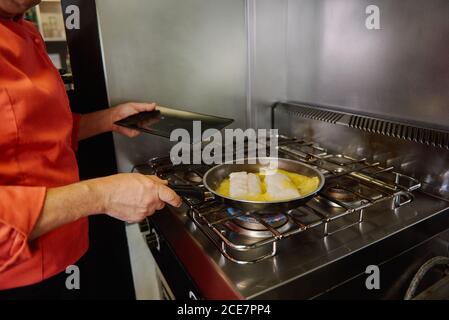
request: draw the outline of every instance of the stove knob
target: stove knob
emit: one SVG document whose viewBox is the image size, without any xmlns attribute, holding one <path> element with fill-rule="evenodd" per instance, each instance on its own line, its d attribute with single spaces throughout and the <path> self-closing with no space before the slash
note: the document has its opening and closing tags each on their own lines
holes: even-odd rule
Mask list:
<svg viewBox="0 0 449 320">
<path fill-rule="evenodd" d="M 160 251 L 160 244 L 159 237 L 155 229 L 151 229 L 150 233 L 149 233 L 145 236 L 147 244 L 150 249 L 151 250 L 155 250 Z"/>
</svg>

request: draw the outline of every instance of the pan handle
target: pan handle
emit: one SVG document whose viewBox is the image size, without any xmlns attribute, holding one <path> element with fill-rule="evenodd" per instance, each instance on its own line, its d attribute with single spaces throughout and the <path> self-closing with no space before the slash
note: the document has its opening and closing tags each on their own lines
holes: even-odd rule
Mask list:
<svg viewBox="0 0 449 320">
<path fill-rule="evenodd" d="M 191 196 L 199 199 L 202 200 L 209 198 L 207 194 L 202 188 L 193 186 L 185 185 L 170 185 L 169 187 L 173 190 L 179 195 L 184 196 Z"/>
</svg>

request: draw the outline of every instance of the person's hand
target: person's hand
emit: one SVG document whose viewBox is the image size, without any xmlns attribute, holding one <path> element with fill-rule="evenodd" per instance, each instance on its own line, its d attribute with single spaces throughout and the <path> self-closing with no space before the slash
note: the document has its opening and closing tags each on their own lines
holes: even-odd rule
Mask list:
<svg viewBox="0 0 449 320">
<path fill-rule="evenodd" d="M 139 131 L 119 126 L 113 124 L 118 121 L 141 112 L 145 112 L 152 111 L 157 107 L 156 103 L 141 103 L 131 102 L 129 103 L 121 104 L 109 109 L 111 122 L 112 126 L 112 131 L 117 132 L 131 138 L 138 136 L 140 133 Z"/>
<path fill-rule="evenodd" d="M 129 223 L 140 222 L 146 217 L 152 215 L 155 211 L 163 209 L 167 203 L 175 207 L 180 207 L 182 203 L 181 198 L 171 189 L 167 185 L 167 181 L 162 180 L 155 176 L 148 176 L 140 174 L 119 174 L 90 181 L 90 188 L 97 193 L 102 205 L 102 211 L 110 216 Z"/>
</svg>

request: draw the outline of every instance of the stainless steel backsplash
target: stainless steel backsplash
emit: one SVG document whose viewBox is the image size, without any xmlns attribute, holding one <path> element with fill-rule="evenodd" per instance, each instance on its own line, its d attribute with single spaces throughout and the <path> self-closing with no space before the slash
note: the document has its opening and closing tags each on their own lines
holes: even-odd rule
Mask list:
<svg viewBox="0 0 449 320">
<path fill-rule="evenodd" d="M 263 111 L 276 99 L 301 102 L 336 107 L 352 112 L 368 113 L 408 121 L 423 123 L 442 128 L 449 128 L 449 6 L 449 1 L 442 0 L 253 0 L 255 21 L 249 26 L 255 29 L 252 42 L 254 55 L 253 82 L 253 108 L 259 107 Z M 365 23 L 368 16 L 365 9 L 370 5 L 376 5 L 380 11 L 380 30 L 368 30 Z M 256 121 L 260 126 L 266 123 L 266 114 L 260 111 Z"/>
<path fill-rule="evenodd" d="M 129 100 L 155 100 L 163 105 L 234 118 L 236 127 L 269 128 L 271 121 L 271 106 L 275 101 L 286 100 L 335 107 L 350 112 L 375 115 L 442 129 L 449 129 L 449 0 L 181 0 L 132 0 L 124 2 L 120 0 L 96 0 L 107 81 L 108 96 L 111 104 Z M 425 158 L 434 171 L 432 177 L 444 175 L 447 157 L 446 151 L 439 151 L 440 157 L 431 157 L 433 148 L 425 146 L 416 147 L 412 142 L 401 142 L 397 149 L 395 138 L 382 138 L 381 142 L 367 133 L 353 135 L 354 129 L 340 128 L 342 135 L 331 136 L 325 143 L 336 145 L 343 142 L 345 148 L 356 148 L 358 153 L 383 154 L 392 161 L 411 148 L 417 153 L 400 162 L 402 167 Z M 167 140 L 145 136 L 133 141 L 120 137 L 115 138 L 120 171 L 128 171 L 132 164 L 166 153 L 170 146 Z M 333 126 L 322 123 L 304 126 L 287 119 L 296 135 L 320 135 L 319 130 L 330 131 Z M 380 10 L 380 30 L 367 30 L 365 23 L 367 18 L 366 7 L 376 5 Z M 363 139 L 357 136 L 363 137 L 365 147 L 359 150 L 353 139 Z M 377 147 L 370 152 L 369 146 Z"/>
<path fill-rule="evenodd" d="M 109 100 L 111 105 L 125 101 L 155 101 L 164 106 L 226 117 L 235 119 L 234 126 L 239 127 L 246 127 L 247 43 L 246 39 L 245 0 L 96 0 Z M 133 141 L 116 135 L 115 140 L 119 171 L 130 171 L 132 164 L 143 162 L 154 156 L 166 155 L 171 145 L 168 139 L 162 139 L 148 135 L 144 135 Z"/>
</svg>

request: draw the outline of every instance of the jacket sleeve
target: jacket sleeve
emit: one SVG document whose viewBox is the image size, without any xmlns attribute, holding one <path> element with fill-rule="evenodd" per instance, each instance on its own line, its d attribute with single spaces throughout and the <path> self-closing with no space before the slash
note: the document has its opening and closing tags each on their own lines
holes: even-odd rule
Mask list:
<svg viewBox="0 0 449 320">
<path fill-rule="evenodd" d="M 40 187 L 4 186 L 0 186 L 0 274 L 10 266 L 19 261 L 28 259 L 31 255 L 31 249 L 28 239 L 41 213 L 44 204 L 46 193 L 46 187 Z"/>
<path fill-rule="evenodd" d="M 80 114 L 74 114 L 73 112 L 72 116 L 73 120 L 72 131 L 71 142 L 72 140 L 72 149 L 75 151 L 77 151 L 78 147 L 78 142 L 79 131 L 81 116 Z"/>
</svg>

